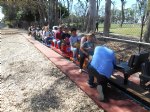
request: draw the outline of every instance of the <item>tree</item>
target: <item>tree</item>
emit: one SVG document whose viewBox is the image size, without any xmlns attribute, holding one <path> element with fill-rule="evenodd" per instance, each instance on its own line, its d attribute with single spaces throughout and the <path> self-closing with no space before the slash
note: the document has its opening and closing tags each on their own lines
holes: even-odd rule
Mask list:
<svg viewBox="0 0 150 112">
<path fill-rule="evenodd" d="M 95 31 L 96 15 L 96 0 L 89 0 L 89 4 L 88 13 L 88 21 L 87 25 L 86 32 Z"/>
<path fill-rule="evenodd" d="M 116 3 L 117 2 L 113 1 L 112 2 L 113 7 L 111 13 L 112 17 L 111 15 L 111 20 L 114 24 L 115 22 L 115 15 L 116 17 L 115 12 L 115 7 Z"/>
<path fill-rule="evenodd" d="M 150 43 L 150 0 L 148 0 L 148 6 L 147 4 L 148 14 L 148 19 L 146 31 L 144 34 L 144 36 L 143 40 L 146 42 Z"/>
<path fill-rule="evenodd" d="M 69 13 L 66 7 L 62 6 L 62 3 L 58 3 L 58 10 L 57 10 L 59 14 L 58 16 L 60 17 L 57 17 L 61 20 L 63 18 L 65 18 L 69 16 Z"/>
<path fill-rule="evenodd" d="M 79 10 L 75 10 L 75 14 L 78 18 L 77 24 L 78 26 L 77 27 L 82 29 L 79 30 L 85 31 L 86 30 L 87 22 L 86 23 L 87 19 L 87 15 L 86 15 L 88 7 L 88 2 L 86 1 L 79 1 L 75 4 L 74 8 Z"/>
<path fill-rule="evenodd" d="M 62 10 L 61 14 L 65 13 L 64 17 L 68 15 L 66 8 L 61 5 L 59 5 L 58 0 L 9 0 L 5 1 L 0 1 L 0 7 L 1 5 L 3 7 L 3 11 L 5 15 L 5 17 L 4 19 L 8 21 L 12 21 L 12 20 L 20 22 L 23 20 L 23 21 L 27 21 L 30 25 L 31 22 L 37 23 L 37 22 L 41 24 L 42 25 L 44 25 L 45 22 L 50 24 L 50 26 L 56 25 L 59 23 L 57 23 L 58 21 L 60 12 L 59 8 L 61 7 Z"/>
<path fill-rule="evenodd" d="M 134 23 L 138 23 L 139 19 L 139 15 L 138 14 L 139 10 L 137 4 L 132 4 L 132 7 L 131 8 L 133 12 L 134 18 Z"/>
<path fill-rule="evenodd" d="M 20 20 L 23 16 L 28 15 L 33 15 L 35 21 L 37 17 L 36 18 L 37 13 L 36 9 L 37 5 L 34 1 L 27 1 L 23 0 L 25 1 L 10 0 L 8 1 L 1 1 L 0 4 L 3 8 L 4 13 L 6 17 L 5 16 L 5 20 L 11 21 L 11 19 L 19 21 L 19 18 Z M 13 17 L 12 15 L 10 16 L 11 18 L 7 18 L 8 15 L 9 17 L 9 13 L 13 14 Z M 27 13 L 31 13 L 29 14 Z M 20 13 L 21 12 L 23 13 Z"/>
<path fill-rule="evenodd" d="M 2 12 L 3 12 L 5 16 L 5 20 L 9 20 L 10 21 L 14 20 L 17 15 L 16 13 L 18 10 L 18 9 L 14 2 L 12 1 L 6 2 L 0 1 L 0 6 L 4 7 L 2 8 Z M 13 9 L 15 10 L 12 10 Z"/>
<path fill-rule="evenodd" d="M 109 36 L 110 23 L 111 15 L 111 0 L 105 0 L 105 13 L 104 26 L 104 30 L 103 31 L 105 36 Z"/>
<path fill-rule="evenodd" d="M 123 24 L 125 19 L 124 10 L 125 5 L 126 1 L 125 0 L 121 0 L 121 16 L 122 14 L 121 18 L 122 17 L 120 26 L 122 27 Z"/>
<path fill-rule="evenodd" d="M 130 24 L 135 22 L 134 17 L 134 10 L 130 8 L 128 8 L 124 10 L 125 17 L 125 21 Z"/>
<path fill-rule="evenodd" d="M 45 18 L 47 18 L 46 11 L 46 6 L 45 1 L 41 0 L 38 0 L 37 3 L 38 4 L 37 7 L 38 11 L 40 18 L 39 16 L 40 20 L 39 18 L 39 23 L 43 26 L 45 22 Z M 47 2 L 46 1 L 46 3 L 47 3 Z"/>
<path fill-rule="evenodd" d="M 99 7 L 102 0 L 97 0 L 97 7 L 96 11 L 97 9 L 97 15 L 96 13 L 97 16 L 97 20 L 99 16 Z"/>
<path fill-rule="evenodd" d="M 141 30 L 140 41 L 142 41 L 143 31 L 144 26 L 145 22 L 146 14 L 146 6 L 147 0 L 137 0 L 137 4 L 138 4 L 141 18 Z"/>
</svg>

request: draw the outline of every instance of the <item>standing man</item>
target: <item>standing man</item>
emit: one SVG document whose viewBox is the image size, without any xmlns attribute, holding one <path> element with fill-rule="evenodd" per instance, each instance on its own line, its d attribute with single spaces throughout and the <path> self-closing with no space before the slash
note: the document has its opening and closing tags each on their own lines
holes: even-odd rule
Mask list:
<svg viewBox="0 0 150 112">
<path fill-rule="evenodd" d="M 99 24 L 97 19 L 96 23 L 96 27 L 95 31 L 99 32 L 98 31 L 98 26 Z"/>
<path fill-rule="evenodd" d="M 97 90 L 99 94 L 99 100 L 102 101 L 103 101 L 105 97 L 103 96 L 106 94 L 106 90 L 108 81 L 108 78 L 110 78 L 114 71 L 114 68 L 116 64 L 115 54 L 113 50 L 110 49 L 105 46 L 97 46 L 95 49 L 94 54 L 91 60 L 91 61 L 88 66 L 89 79 L 88 83 L 91 88 L 94 87 L 96 87 L 94 81 L 94 77 L 96 77 L 98 85 L 97 88 Z"/>
</svg>

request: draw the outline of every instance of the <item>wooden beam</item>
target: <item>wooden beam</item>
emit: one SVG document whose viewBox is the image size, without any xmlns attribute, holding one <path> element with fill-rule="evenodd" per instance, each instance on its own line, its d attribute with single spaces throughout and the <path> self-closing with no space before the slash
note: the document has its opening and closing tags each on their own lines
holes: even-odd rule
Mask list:
<svg viewBox="0 0 150 112">
<path fill-rule="evenodd" d="M 101 36 L 97 38 L 98 40 L 103 41 L 114 41 L 127 43 L 139 45 L 145 46 L 149 46 L 150 48 L 150 43 L 148 43 L 137 41 L 128 40 L 115 38 L 109 37 L 103 37 Z"/>
</svg>

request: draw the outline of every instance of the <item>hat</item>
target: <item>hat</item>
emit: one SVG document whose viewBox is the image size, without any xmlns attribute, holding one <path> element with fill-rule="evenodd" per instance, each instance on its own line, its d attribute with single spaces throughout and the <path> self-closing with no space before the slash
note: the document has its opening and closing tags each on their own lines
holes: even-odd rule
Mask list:
<svg viewBox="0 0 150 112">
<path fill-rule="evenodd" d="M 92 36 L 94 34 L 90 33 L 88 33 L 84 35 L 88 36 Z"/>
</svg>

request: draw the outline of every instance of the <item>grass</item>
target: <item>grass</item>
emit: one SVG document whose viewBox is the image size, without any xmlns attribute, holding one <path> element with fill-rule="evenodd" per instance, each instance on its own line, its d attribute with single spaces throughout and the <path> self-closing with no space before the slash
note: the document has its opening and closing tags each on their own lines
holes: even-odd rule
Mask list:
<svg viewBox="0 0 150 112">
<path fill-rule="evenodd" d="M 113 34 L 115 34 L 128 35 L 133 36 L 140 37 L 141 31 L 141 25 L 139 24 L 123 24 L 123 26 L 121 29 L 120 24 L 111 24 L 110 33 Z M 103 24 L 99 24 L 99 31 L 103 31 Z M 144 29 L 145 31 L 145 28 Z"/>
</svg>

